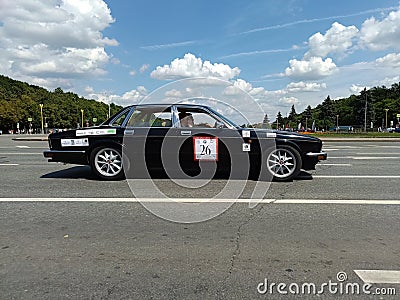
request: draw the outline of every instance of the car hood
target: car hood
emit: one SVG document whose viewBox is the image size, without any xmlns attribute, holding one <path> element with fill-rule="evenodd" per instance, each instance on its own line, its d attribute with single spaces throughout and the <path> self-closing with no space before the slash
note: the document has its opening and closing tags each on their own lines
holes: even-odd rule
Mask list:
<svg viewBox="0 0 400 300">
<path fill-rule="evenodd" d="M 241 131 L 243 137 L 243 131 L 250 131 L 250 137 L 254 137 L 252 136 L 262 138 L 267 137 L 271 138 L 274 137 L 278 139 L 284 139 L 303 140 L 307 140 L 313 142 L 319 142 L 320 140 L 319 138 L 312 136 L 304 134 L 293 132 L 274 130 L 267 129 L 249 128 L 243 128 L 238 130 Z"/>
<path fill-rule="evenodd" d="M 103 129 L 101 130 L 108 129 L 115 129 L 115 127 L 111 127 L 107 125 L 101 125 L 97 126 L 87 127 L 84 128 L 72 129 L 64 131 L 53 133 L 52 132 L 49 136 L 49 138 L 63 138 L 68 137 L 68 138 L 77 136 L 76 132 L 78 131 L 87 130 L 92 130 Z"/>
</svg>

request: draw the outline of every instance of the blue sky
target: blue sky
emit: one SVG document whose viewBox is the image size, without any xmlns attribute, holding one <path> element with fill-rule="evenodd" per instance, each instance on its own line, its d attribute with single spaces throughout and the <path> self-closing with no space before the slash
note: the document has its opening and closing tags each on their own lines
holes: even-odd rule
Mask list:
<svg viewBox="0 0 400 300">
<path fill-rule="evenodd" d="M 272 116 L 278 112 L 288 113 L 292 104 L 300 112 L 308 105 L 315 106 L 320 103 L 329 95 L 334 99 L 359 93 L 362 88 L 383 85 L 387 86 L 400 81 L 400 9 L 398 1 L 323 1 L 319 0 L 189 1 L 46 0 L 1 0 L 0 7 L 0 74 L 41 86 L 52 90 L 57 87 L 90 98 L 127 105 L 139 101 L 149 93 L 172 80 L 195 77 L 213 77 L 229 81 L 249 93 L 266 112 Z"/>
</svg>

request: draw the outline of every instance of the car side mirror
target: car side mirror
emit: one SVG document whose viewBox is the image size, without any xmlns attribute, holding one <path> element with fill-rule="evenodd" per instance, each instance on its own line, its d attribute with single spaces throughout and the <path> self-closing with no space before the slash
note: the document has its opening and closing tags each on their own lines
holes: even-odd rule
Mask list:
<svg viewBox="0 0 400 300">
<path fill-rule="evenodd" d="M 222 122 L 218 121 L 216 121 L 215 126 L 215 128 L 220 129 L 224 128 L 225 126 L 226 125 Z"/>
</svg>

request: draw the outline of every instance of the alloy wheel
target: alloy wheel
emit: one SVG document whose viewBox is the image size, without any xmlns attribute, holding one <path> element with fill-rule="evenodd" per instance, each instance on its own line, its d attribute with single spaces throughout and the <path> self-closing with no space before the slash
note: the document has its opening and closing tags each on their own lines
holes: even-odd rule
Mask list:
<svg viewBox="0 0 400 300">
<path fill-rule="evenodd" d="M 291 176 L 296 170 L 297 166 L 297 162 L 295 157 L 293 153 L 286 149 L 276 149 L 270 153 L 267 159 L 267 165 L 268 169 L 272 174 L 274 176 L 278 178 L 287 178 Z"/>
<path fill-rule="evenodd" d="M 105 177 L 116 177 L 121 173 L 122 169 L 122 160 L 121 155 L 116 149 L 110 148 L 105 148 L 100 150 L 96 153 L 95 158 L 94 164 L 96 169 L 98 173 Z"/>
</svg>

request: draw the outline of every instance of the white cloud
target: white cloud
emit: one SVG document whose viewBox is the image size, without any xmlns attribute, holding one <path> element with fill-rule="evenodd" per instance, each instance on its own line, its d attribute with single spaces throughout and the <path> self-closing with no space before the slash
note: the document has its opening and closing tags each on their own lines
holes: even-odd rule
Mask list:
<svg viewBox="0 0 400 300">
<path fill-rule="evenodd" d="M 390 12 L 388 16 L 381 21 L 377 20 L 373 17 L 365 21 L 362 25 L 360 33 L 360 45 L 365 48 L 376 51 L 388 49 L 392 48 L 395 49 L 400 49 L 400 10 Z"/>
<path fill-rule="evenodd" d="M 285 73 L 286 76 L 303 80 L 309 80 L 320 79 L 321 77 L 325 77 L 333 74 L 337 69 L 337 67 L 330 57 L 324 60 L 320 57 L 312 57 L 308 60 L 301 60 L 293 59 L 289 61 L 290 67 L 286 68 Z"/>
<path fill-rule="evenodd" d="M 293 82 L 287 85 L 287 90 L 290 92 L 315 92 L 323 90 L 321 89 L 326 89 L 327 85 L 325 83 L 305 82 L 302 81 L 298 82 Z"/>
<path fill-rule="evenodd" d="M 85 89 L 87 98 L 92 99 L 106 103 L 114 103 L 123 106 L 131 105 L 136 104 L 142 100 L 148 93 L 145 87 L 141 86 L 136 87 L 138 88 L 128 91 L 121 95 L 114 94 L 110 94 L 105 92 L 99 93 L 95 93 L 92 87 L 86 87 Z"/>
<path fill-rule="evenodd" d="M 325 57 L 331 53 L 337 53 L 341 54 L 346 52 L 353 44 L 353 40 L 356 36 L 359 30 L 354 26 L 350 26 L 346 27 L 336 21 L 327 32 L 324 36 L 319 32 L 310 37 L 308 43 L 311 49 L 305 54 L 305 58 L 309 58 L 314 56 L 319 57 Z"/>
<path fill-rule="evenodd" d="M 129 73 L 130 76 L 135 76 L 136 74 L 137 73 L 133 70 L 132 69 Z"/>
<path fill-rule="evenodd" d="M 139 70 L 141 74 L 142 73 L 144 72 L 151 66 L 149 64 L 143 64 Z"/>
<path fill-rule="evenodd" d="M 85 93 L 88 94 L 93 94 L 94 92 L 94 88 L 90 86 L 86 86 L 84 90 Z"/>
<path fill-rule="evenodd" d="M 383 57 L 376 60 L 377 65 L 391 68 L 396 68 L 400 67 L 400 53 L 390 53 Z"/>
<path fill-rule="evenodd" d="M 284 97 L 279 100 L 279 101 L 282 105 L 287 106 L 291 106 L 299 103 L 299 99 L 298 99 L 295 97 Z"/>
<path fill-rule="evenodd" d="M 396 75 L 398 76 L 391 77 L 389 78 L 387 77 L 382 80 L 379 81 L 377 85 L 378 86 L 386 86 L 390 87 L 391 85 L 395 83 L 399 83 L 400 81 L 400 75 Z"/>
<path fill-rule="evenodd" d="M 143 95 L 147 95 L 148 93 L 147 89 L 143 86 L 138 86 L 136 89 L 137 91 Z"/>
<path fill-rule="evenodd" d="M 161 50 L 171 48 L 187 46 L 192 45 L 198 43 L 198 41 L 185 41 L 183 42 L 179 42 L 164 44 L 155 45 L 145 46 L 140 47 L 141 49 L 153 51 L 156 50 Z"/>
<path fill-rule="evenodd" d="M 252 85 L 244 80 L 242 79 L 238 79 L 233 82 L 233 85 L 231 85 L 225 88 L 224 91 L 224 95 L 234 96 L 235 95 L 239 95 L 243 93 L 243 91 L 250 93 L 253 89 Z"/>
<path fill-rule="evenodd" d="M 71 79 L 87 75 L 94 76 L 104 74 L 104 65 L 110 61 L 111 57 L 106 52 L 104 47 L 118 45 L 117 41 L 103 36 L 102 31 L 114 21 L 110 11 L 105 2 L 101 0 L 85 0 L 79 1 L 70 0 L 52 1 L 2 0 L 0 15 L 0 38 L 2 42 L 0 46 L 0 73 L 18 79 L 34 83 L 40 81 L 44 86 L 51 88 L 60 85 L 64 87 L 71 85 Z"/>
<path fill-rule="evenodd" d="M 180 91 L 175 89 L 171 89 L 173 90 L 170 90 L 165 93 L 165 97 L 170 98 L 175 98 L 179 99 L 184 98 L 183 93 Z"/>
<path fill-rule="evenodd" d="M 72 74 L 76 77 L 86 74 L 99 75 L 104 74 L 104 70 L 99 65 L 105 64 L 108 60 L 108 56 L 104 50 L 104 48 L 80 49 L 74 48 L 67 48 L 62 51 L 52 50 L 46 45 L 42 44 L 40 45 L 36 45 L 29 49 L 26 49 L 18 47 L 15 53 L 9 57 L 13 58 L 13 68 L 26 75 L 34 77 L 39 76 L 43 78 L 57 76 L 65 76 L 67 77 Z M 40 58 L 44 56 L 48 58 L 45 60 Z"/>
<path fill-rule="evenodd" d="M 227 80 L 234 78 L 240 74 L 240 69 L 236 67 L 232 68 L 228 65 L 220 63 L 215 63 L 213 64 L 209 61 L 205 61 L 203 62 L 201 58 L 198 58 L 194 55 L 190 53 L 186 53 L 183 58 L 177 58 L 172 61 L 170 65 L 158 66 L 155 70 L 151 72 L 151 77 L 156 79 L 163 80 L 171 80 L 184 78 L 197 77 L 213 77 L 222 79 Z"/>
<path fill-rule="evenodd" d="M 358 94 L 366 88 L 367 90 L 371 87 L 359 86 L 361 85 L 352 84 L 352 85 L 349 90 L 352 94 Z"/>
</svg>

